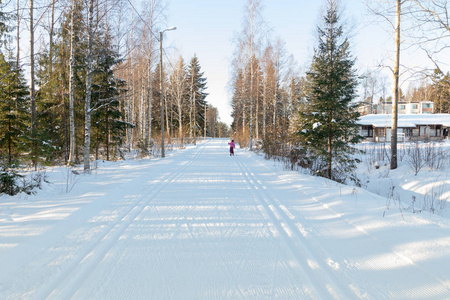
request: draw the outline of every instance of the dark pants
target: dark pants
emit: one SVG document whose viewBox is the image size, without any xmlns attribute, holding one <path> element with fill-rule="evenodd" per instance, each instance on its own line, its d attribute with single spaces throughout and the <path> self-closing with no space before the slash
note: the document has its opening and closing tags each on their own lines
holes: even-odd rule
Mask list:
<svg viewBox="0 0 450 300">
<path fill-rule="evenodd" d="M 234 157 L 234 147 L 230 147 L 230 156 L 233 155 Z"/>
</svg>

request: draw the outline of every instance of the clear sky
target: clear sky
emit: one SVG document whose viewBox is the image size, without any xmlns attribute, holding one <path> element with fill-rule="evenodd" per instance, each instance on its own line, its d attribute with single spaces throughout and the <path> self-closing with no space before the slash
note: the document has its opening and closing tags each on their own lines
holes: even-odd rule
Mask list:
<svg viewBox="0 0 450 300">
<path fill-rule="evenodd" d="M 234 50 L 233 37 L 242 30 L 245 0 L 168 0 L 168 14 L 167 27 L 176 26 L 177 30 L 166 33 L 164 40 L 165 46 L 171 46 L 179 50 L 187 63 L 195 53 L 208 81 L 208 96 L 207 101 L 218 108 L 221 121 L 230 124 L 232 120 L 230 103 L 231 95 L 227 88 L 230 70 L 229 65 Z M 312 51 L 316 45 L 315 30 L 325 6 L 325 0 L 262 0 L 264 8 L 262 16 L 272 30 L 273 39 L 280 37 L 286 44 L 287 53 L 293 55 L 303 70 L 307 69 L 311 58 Z M 388 56 L 388 48 L 392 49 L 393 43 L 392 36 L 376 24 L 368 22 L 369 17 L 363 0 L 342 0 L 344 16 L 354 26 L 352 42 L 354 56 L 357 57 L 357 69 L 362 70 L 369 66 L 374 66 L 384 57 Z"/>
</svg>

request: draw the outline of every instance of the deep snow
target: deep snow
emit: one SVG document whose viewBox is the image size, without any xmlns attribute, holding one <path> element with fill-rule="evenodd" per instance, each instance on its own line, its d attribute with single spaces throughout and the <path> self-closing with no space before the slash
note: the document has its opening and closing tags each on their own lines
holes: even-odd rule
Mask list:
<svg viewBox="0 0 450 300">
<path fill-rule="evenodd" d="M 283 170 L 253 153 L 238 148 L 235 158 L 228 155 L 227 139 L 214 139 L 194 147 L 170 153 L 165 159 L 149 159 L 114 162 L 101 162 L 91 175 L 76 175 L 64 168 L 53 168 L 46 171 L 51 183 L 34 196 L 0 196 L 0 299 L 294 299 L 450 299 L 450 222 L 448 218 L 423 211 L 419 214 L 389 203 L 388 199 L 359 188 L 342 185 L 320 178 Z"/>
</svg>

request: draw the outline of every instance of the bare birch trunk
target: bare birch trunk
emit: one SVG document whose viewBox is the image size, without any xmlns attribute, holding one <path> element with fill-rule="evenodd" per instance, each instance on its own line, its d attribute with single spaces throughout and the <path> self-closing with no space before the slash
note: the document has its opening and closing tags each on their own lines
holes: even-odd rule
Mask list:
<svg viewBox="0 0 450 300">
<path fill-rule="evenodd" d="M 49 38 L 49 64 L 50 62 L 49 69 L 49 78 L 51 78 L 53 73 L 53 42 L 54 28 L 54 24 L 55 4 L 55 0 L 52 0 L 51 7 L 51 20 Z"/>
<path fill-rule="evenodd" d="M 266 135 L 266 123 L 267 99 L 267 81 L 265 78 L 263 85 L 263 122 L 263 139 L 265 139 Z"/>
<path fill-rule="evenodd" d="M 149 54 L 148 59 L 147 80 L 147 85 L 146 114 L 146 131 L 145 146 L 147 147 L 151 141 L 152 129 L 151 130 L 152 116 L 152 73 L 151 69 L 152 61 L 152 54 L 151 56 L 152 50 L 152 37 L 150 36 Z"/>
<path fill-rule="evenodd" d="M 274 104 L 273 121 L 273 129 L 274 133 L 276 132 L 277 128 L 276 124 L 277 120 L 277 114 L 278 96 L 278 92 L 279 64 L 279 54 L 277 50 L 276 62 L 275 63 L 276 70 L 274 84 L 274 99 L 273 106 Z"/>
<path fill-rule="evenodd" d="M 255 108 L 255 125 L 256 123 L 255 129 L 256 139 L 259 139 L 259 105 L 258 101 L 259 97 L 259 91 L 257 87 L 256 91 Z M 259 80 L 258 73 L 257 72 L 256 77 L 257 86 L 259 86 Z"/>
<path fill-rule="evenodd" d="M 72 0 L 71 25 L 70 56 L 70 60 L 69 83 L 69 125 L 70 129 L 69 138 L 70 139 L 69 146 L 69 154 L 68 165 L 73 164 L 75 159 L 75 135 L 74 98 L 74 75 L 75 61 L 74 54 L 75 50 L 74 49 L 75 39 L 74 26 L 75 18 L 76 0 Z"/>
<path fill-rule="evenodd" d="M 30 30 L 30 89 L 31 123 L 32 147 L 32 161 L 36 171 L 37 169 L 37 142 L 36 137 L 37 139 L 36 126 L 36 116 L 35 93 L 35 72 L 34 49 L 34 21 L 33 17 L 34 13 L 34 0 L 30 0 L 30 26 L 29 24 Z"/>
<path fill-rule="evenodd" d="M 92 50 L 93 28 L 93 0 L 89 0 L 88 21 L 88 44 L 86 82 L 86 89 L 85 112 L 85 129 L 84 152 L 84 170 L 89 173 L 90 167 L 90 147 L 91 125 L 91 95 L 92 73 L 92 63 L 93 59 Z"/>
<path fill-rule="evenodd" d="M 16 6 L 17 12 L 17 21 L 16 38 L 16 68 L 19 69 L 20 53 L 20 0 L 17 0 L 17 8 Z"/>
<path fill-rule="evenodd" d="M 395 39 L 396 47 L 394 71 L 393 73 L 394 81 L 394 100 L 392 106 L 392 115 L 391 138 L 391 154 L 390 169 L 397 169 L 397 133 L 398 113 L 399 91 L 399 73 L 400 51 L 400 32 L 401 10 L 401 0 L 396 0 L 396 18 Z"/>
<path fill-rule="evenodd" d="M 183 132 L 182 115 L 182 106 L 181 99 L 178 99 L 178 117 L 179 127 L 179 131 L 178 136 L 179 134 L 179 141 L 181 147 L 183 144 Z"/>
</svg>

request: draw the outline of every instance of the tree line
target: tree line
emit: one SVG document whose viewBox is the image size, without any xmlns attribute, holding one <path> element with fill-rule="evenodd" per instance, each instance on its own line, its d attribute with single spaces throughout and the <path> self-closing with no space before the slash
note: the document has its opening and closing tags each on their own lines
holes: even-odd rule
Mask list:
<svg viewBox="0 0 450 300">
<path fill-rule="evenodd" d="M 164 26 L 166 10 L 162 0 L 146 0 L 139 11 L 129 0 L 77 1 L 50 0 L 37 8 L 32 1 L 26 2 L 18 0 L 14 3 L 0 3 L 0 161 L 2 180 L 11 183 L 18 167 L 60 164 L 74 165 L 82 162 L 87 173 L 91 168 L 90 163 L 92 159 L 116 159 L 124 156 L 127 151 L 138 150 L 145 154 L 158 155 L 161 133 L 161 119 L 165 119 L 166 143 L 176 142 L 180 146 L 199 137 L 225 135 L 228 130 L 218 118 L 217 109 L 206 102 L 207 79 L 195 54 L 187 64 L 181 56 L 169 57 L 163 49 L 164 61 L 164 73 L 160 75 L 159 40 L 158 34 Z M 161 77 L 164 82 L 165 114 L 161 118 Z"/>
<path fill-rule="evenodd" d="M 316 45 L 309 69 L 303 71 L 298 68 L 294 59 L 285 50 L 283 41 L 279 39 L 274 40 L 268 33 L 270 31 L 263 17 L 263 0 L 246 0 L 244 12 L 242 31 L 235 38 L 231 79 L 229 83 L 232 95 L 232 133 L 241 146 L 262 148 L 266 157 L 285 159 L 291 167 L 299 166 L 309 169 L 311 173 L 339 181 L 346 181 L 358 162 L 352 154 L 356 152 L 355 144 L 361 141 L 356 124 L 358 118 L 357 107 L 360 101 L 374 102 L 377 95 L 382 102 L 393 98 L 387 90 L 390 85 L 389 80 L 379 75 L 379 65 L 361 75 L 355 67 L 356 59 L 350 51 L 350 33 L 343 20 L 343 12 L 337 0 L 325 0 L 326 9 L 316 30 Z M 439 31 L 443 37 L 450 32 L 436 15 L 447 16 L 448 1 L 392 0 L 394 1 L 367 1 L 368 8 L 373 14 L 389 21 L 392 26 L 392 31 L 400 35 L 400 16 L 409 16 L 408 24 L 413 28 L 424 28 L 424 33 L 435 32 L 434 39 L 421 36 L 420 47 L 425 50 L 436 66 L 434 71 L 420 69 L 416 74 L 422 74 L 422 84 L 417 87 L 412 87 L 408 93 L 410 99 L 427 96 L 421 100 L 435 101 L 436 112 L 450 113 L 450 87 L 447 82 L 449 74 L 445 75 L 441 69 L 443 65 L 436 59 L 439 50 L 428 42 L 438 41 Z M 398 101 L 402 96 L 399 84 L 400 64 L 391 68 L 393 77 L 393 93 Z M 402 36 L 407 36 L 417 43 L 418 36 L 413 38 L 406 29 Z M 400 10 L 398 5 L 407 5 L 408 9 Z M 393 44 L 401 43 L 398 37 Z M 358 97 L 360 86 L 363 94 Z"/>
</svg>

